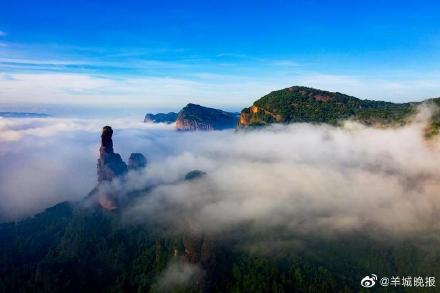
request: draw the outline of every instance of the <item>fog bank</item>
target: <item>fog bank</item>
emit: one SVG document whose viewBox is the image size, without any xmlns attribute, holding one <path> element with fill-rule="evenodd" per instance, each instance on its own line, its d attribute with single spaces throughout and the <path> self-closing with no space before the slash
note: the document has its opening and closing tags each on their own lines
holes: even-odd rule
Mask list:
<svg viewBox="0 0 440 293">
<path fill-rule="evenodd" d="M 280 125 L 253 131 L 175 132 L 171 126 L 147 124 L 136 121 L 107 121 L 87 120 L 69 121 L 50 119 L 43 121 L 0 121 L 0 175 L 1 219 L 14 219 L 30 215 L 63 200 L 77 200 L 85 196 L 96 185 L 96 161 L 99 145 L 99 133 L 103 125 L 110 124 L 114 129 L 114 148 L 126 161 L 130 152 L 142 152 L 150 162 L 143 172 L 129 174 L 124 184 L 117 187 L 128 192 L 149 185 L 157 186 L 123 213 L 127 219 L 145 222 L 157 221 L 179 230 L 191 225 L 207 233 L 219 233 L 243 224 L 266 229 L 281 229 L 287 233 L 332 232 L 342 233 L 367 229 L 389 233 L 407 233 L 438 230 L 440 185 L 440 153 L 438 139 L 426 141 L 423 136 L 424 119 L 417 119 L 413 124 L 397 129 L 374 129 L 350 122 L 339 128 L 326 125 L 296 124 L 285 126 Z M 186 173 L 194 168 L 208 172 L 207 176 L 191 181 L 182 180 Z"/>
</svg>

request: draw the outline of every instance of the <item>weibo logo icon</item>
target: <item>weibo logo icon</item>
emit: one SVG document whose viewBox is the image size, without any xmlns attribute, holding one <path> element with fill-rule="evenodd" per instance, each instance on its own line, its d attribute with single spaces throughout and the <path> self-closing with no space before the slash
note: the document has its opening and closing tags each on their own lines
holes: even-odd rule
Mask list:
<svg viewBox="0 0 440 293">
<path fill-rule="evenodd" d="M 375 284 L 377 279 L 377 275 L 373 274 L 370 275 L 372 276 L 367 276 L 362 279 L 361 282 L 361 286 L 367 288 L 373 287 Z"/>
</svg>

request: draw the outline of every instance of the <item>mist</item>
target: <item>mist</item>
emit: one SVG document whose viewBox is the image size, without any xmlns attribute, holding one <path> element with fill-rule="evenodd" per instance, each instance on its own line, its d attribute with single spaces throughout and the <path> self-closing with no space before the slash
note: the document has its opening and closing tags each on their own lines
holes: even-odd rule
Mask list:
<svg viewBox="0 0 440 293">
<path fill-rule="evenodd" d="M 196 283 L 198 279 L 200 279 L 203 273 L 202 269 L 199 266 L 182 261 L 177 260 L 169 263 L 165 269 L 161 274 L 156 282 L 152 287 L 159 292 L 165 292 L 176 291 L 176 288 L 184 289 L 185 288 L 193 283 Z"/>
<path fill-rule="evenodd" d="M 96 168 L 96 161 L 99 154 L 100 134 L 102 127 L 107 121 L 103 119 L 73 119 L 46 118 L 42 119 L 0 119 L 0 222 L 18 220 L 30 216 L 58 203 L 65 201 L 77 201 L 85 197 L 97 185 Z M 131 136 L 126 146 L 135 144 L 136 138 L 141 136 L 135 135 L 135 131 L 145 131 L 149 133 L 173 128 L 163 125 L 152 127 L 136 120 L 114 119 L 113 124 L 124 132 L 126 130 Z M 121 142 L 124 146 L 124 141 L 115 141 L 115 145 L 118 149 Z M 127 160 L 130 150 L 126 151 L 123 159 Z M 122 154 L 125 148 L 120 148 Z"/>
<path fill-rule="evenodd" d="M 60 201 L 82 199 L 96 184 L 96 159 L 98 155 L 100 129 L 107 124 L 114 128 L 114 148 L 126 161 L 130 152 L 141 152 L 148 158 L 148 165 L 144 171 L 129 173 L 123 182 L 115 180 L 112 187 L 126 192 L 154 186 L 122 213 L 126 220 L 141 223 L 158 222 L 178 232 L 190 226 L 205 233 L 220 233 L 245 225 L 256 229 L 275 230 L 287 233 L 306 234 L 316 232 L 334 234 L 368 230 L 374 232 L 400 235 L 418 233 L 425 231 L 439 231 L 440 156 L 438 139 L 426 140 L 423 135 L 425 119 L 421 116 L 406 127 L 380 129 L 367 127 L 348 121 L 341 127 L 307 124 L 278 125 L 253 131 L 175 132 L 171 126 L 147 124 L 136 121 L 66 120 L 54 119 L 20 122 L 2 121 L 0 132 L 0 176 L 1 219 L 14 220 L 29 216 Z M 186 173 L 195 169 L 206 171 L 206 176 L 189 181 L 182 180 Z"/>
<path fill-rule="evenodd" d="M 438 144 L 434 141 L 427 142 L 422 135 L 423 124 L 414 124 L 400 129 L 373 129 L 349 122 L 344 128 L 299 124 L 288 126 L 278 126 L 263 130 L 234 133 L 188 134 L 179 136 L 177 146 L 189 146 L 188 141 L 196 142 L 192 146 L 156 165 L 152 165 L 144 176 L 162 178 L 165 183 L 137 202 L 129 213 L 150 221 L 153 216 L 157 222 L 164 222 L 183 229 L 182 223 L 192 222 L 206 232 L 218 233 L 246 223 L 258 228 L 275 229 L 297 233 L 319 232 L 324 233 L 361 231 L 365 229 L 391 233 L 411 233 L 427 230 L 438 229 L 439 207 L 439 161 Z M 209 175 L 198 180 L 173 182 L 179 176 L 191 169 L 205 170 Z"/>
</svg>

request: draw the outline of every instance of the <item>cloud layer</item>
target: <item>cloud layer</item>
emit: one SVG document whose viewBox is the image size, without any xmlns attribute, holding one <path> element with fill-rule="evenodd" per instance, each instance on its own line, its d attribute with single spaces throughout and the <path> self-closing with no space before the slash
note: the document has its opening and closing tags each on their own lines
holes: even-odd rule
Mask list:
<svg viewBox="0 0 440 293">
<path fill-rule="evenodd" d="M 185 150 L 179 154 L 151 167 L 151 172 L 163 172 L 172 178 L 175 173 L 182 174 L 190 169 L 201 169 L 208 172 L 208 176 L 197 181 L 166 184 L 159 187 L 133 207 L 133 212 L 144 217 L 153 216 L 157 219 L 177 226 L 185 219 L 200 226 L 204 231 L 219 232 L 245 224 L 261 228 L 273 229 L 277 228 L 297 233 L 317 231 L 356 231 L 368 228 L 394 233 L 437 229 L 439 217 L 439 165 L 440 155 L 436 142 L 425 142 L 421 132 L 422 125 L 417 124 L 399 129 L 373 129 L 351 124 L 344 129 L 322 126 L 298 124 L 290 126 L 245 133 L 189 134 L 187 139 L 198 142 L 186 150 L 187 142 L 182 136 L 175 145 L 182 146 Z"/>
<path fill-rule="evenodd" d="M 148 185 L 157 186 L 124 212 L 127 219 L 145 222 L 158 222 L 178 230 L 191 226 L 208 233 L 219 233 L 244 225 L 261 229 L 282 231 L 286 233 L 341 233 L 367 230 L 395 234 L 405 234 L 426 231 L 438 231 L 440 199 L 440 152 L 438 140 L 425 141 L 422 133 L 423 121 L 416 120 L 414 124 L 399 129 L 375 129 L 348 122 L 342 129 L 324 125 L 296 124 L 288 126 L 277 126 L 255 131 L 233 131 L 182 133 L 173 131 L 172 127 L 123 121 L 80 120 L 67 122 L 61 119 L 34 120 L 29 126 L 9 120 L 0 129 L 2 156 L 0 190 L 3 218 L 11 218 L 26 215 L 65 199 L 78 199 L 86 195 L 96 182 L 96 161 L 100 129 L 106 123 L 115 127 L 114 148 L 126 160 L 130 152 L 143 152 L 150 162 L 145 172 L 130 173 L 124 184 L 116 186 L 126 191 L 135 190 Z M 192 169 L 205 170 L 209 175 L 192 181 L 181 180 Z"/>
</svg>

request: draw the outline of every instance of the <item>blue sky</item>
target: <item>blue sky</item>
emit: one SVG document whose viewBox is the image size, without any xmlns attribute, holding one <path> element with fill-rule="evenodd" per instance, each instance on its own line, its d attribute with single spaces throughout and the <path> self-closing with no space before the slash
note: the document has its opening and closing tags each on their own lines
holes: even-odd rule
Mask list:
<svg viewBox="0 0 440 293">
<path fill-rule="evenodd" d="M 404 101 L 440 96 L 440 18 L 440 3 L 436 1 L 277 1 L 26 1 L 3 0 L 0 4 L 0 104 L 50 104 L 127 106 L 160 109 L 177 109 L 188 102 L 228 108 L 241 108 L 270 91 L 294 85 L 303 85 L 343 92 L 364 98 Z"/>
</svg>

